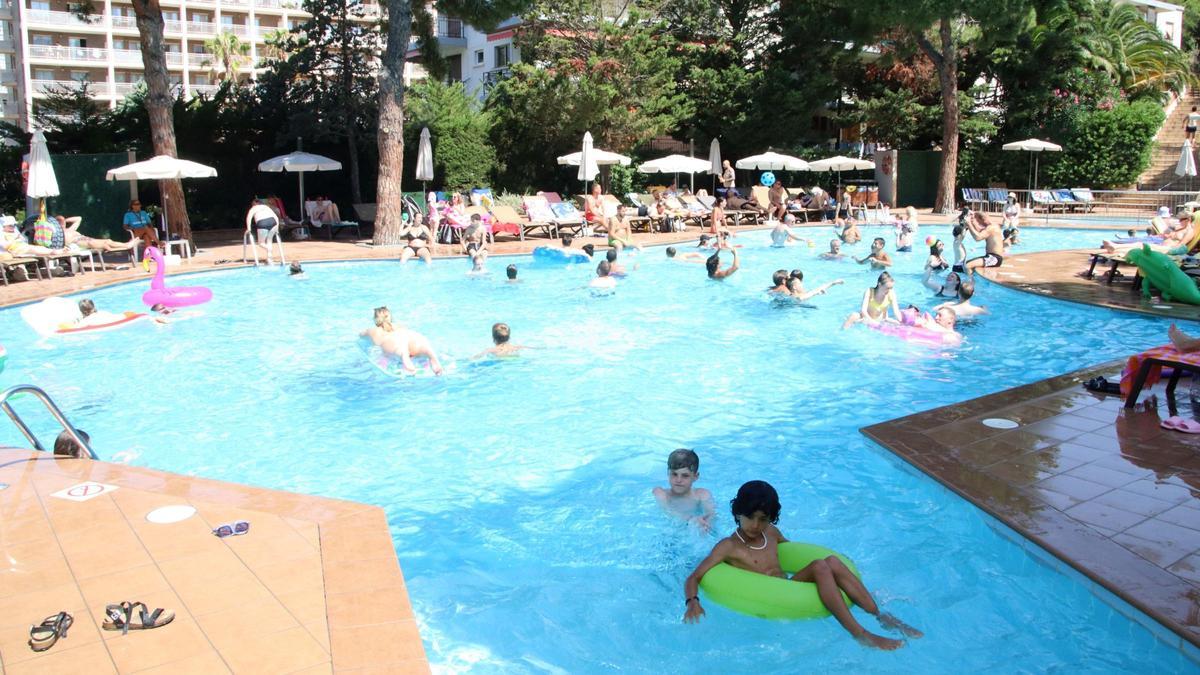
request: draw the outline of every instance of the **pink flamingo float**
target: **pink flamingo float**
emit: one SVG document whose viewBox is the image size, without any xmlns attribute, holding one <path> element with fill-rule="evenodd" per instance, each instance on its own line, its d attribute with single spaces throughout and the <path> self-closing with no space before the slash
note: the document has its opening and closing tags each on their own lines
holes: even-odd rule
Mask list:
<svg viewBox="0 0 1200 675">
<path fill-rule="evenodd" d="M 164 281 L 164 275 L 165 265 L 160 251 L 155 247 L 147 247 L 144 253 L 142 263 L 144 268 L 149 272 L 149 263 L 152 259 L 156 265 L 155 275 L 151 283 L 151 289 L 143 294 L 142 299 L 144 304 L 151 307 L 158 303 L 168 307 L 181 307 L 201 304 L 209 301 L 213 297 L 210 288 L 195 286 L 167 287 Z"/>
</svg>

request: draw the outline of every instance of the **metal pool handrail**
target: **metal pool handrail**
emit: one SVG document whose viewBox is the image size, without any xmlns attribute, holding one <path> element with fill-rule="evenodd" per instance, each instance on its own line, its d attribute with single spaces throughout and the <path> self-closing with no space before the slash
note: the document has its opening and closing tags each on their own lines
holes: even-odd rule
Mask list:
<svg viewBox="0 0 1200 675">
<path fill-rule="evenodd" d="M 88 443 L 65 417 L 61 411 L 45 391 L 33 385 L 16 385 L 5 390 L 0 396 L 0 406 L 12 421 L 37 450 L 45 452 L 46 450 L 10 404 L 8 400 L 18 393 L 28 393 L 39 399 L 62 426 L 82 448 L 86 450 L 91 459 L 99 459 Z"/>
</svg>

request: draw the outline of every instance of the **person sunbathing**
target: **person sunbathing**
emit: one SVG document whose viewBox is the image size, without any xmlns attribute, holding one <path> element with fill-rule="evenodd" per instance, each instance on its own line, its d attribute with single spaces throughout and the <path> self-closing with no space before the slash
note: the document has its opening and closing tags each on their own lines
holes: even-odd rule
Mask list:
<svg viewBox="0 0 1200 675">
<path fill-rule="evenodd" d="M 17 229 L 15 223 L 4 225 L 0 232 L 0 248 L 15 257 L 32 256 L 53 256 L 68 253 L 65 249 L 53 249 L 28 243 L 26 239 Z"/>
<path fill-rule="evenodd" d="M 70 217 L 61 216 L 53 216 L 63 229 L 66 247 L 74 246 L 79 248 L 102 252 L 125 251 L 132 249 L 135 244 L 132 240 L 128 242 L 119 242 L 109 239 L 91 237 L 81 234 L 77 231 L 83 218 L 78 216 Z"/>
<path fill-rule="evenodd" d="M 1168 330 L 1168 336 L 1173 346 L 1180 352 L 1187 353 L 1200 351 L 1200 338 L 1192 337 L 1187 335 L 1173 323 Z"/>
</svg>

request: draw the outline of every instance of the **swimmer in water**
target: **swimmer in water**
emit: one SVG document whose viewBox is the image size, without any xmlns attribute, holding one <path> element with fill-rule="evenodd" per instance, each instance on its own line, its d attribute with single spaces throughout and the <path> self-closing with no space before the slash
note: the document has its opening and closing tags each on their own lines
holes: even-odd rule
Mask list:
<svg viewBox="0 0 1200 675">
<path fill-rule="evenodd" d="M 657 487 L 653 488 L 653 495 L 661 507 L 672 515 L 699 526 L 703 532 L 709 532 L 715 511 L 715 507 L 711 493 L 706 489 L 693 487 L 694 482 L 699 479 L 699 457 L 692 449 L 677 449 L 668 455 L 668 488 Z"/>
<path fill-rule="evenodd" d="M 387 355 L 400 358 L 404 370 L 412 375 L 417 372 L 412 359 L 416 357 L 425 357 L 436 375 L 441 375 L 443 370 L 436 354 L 429 342 L 424 336 L 401 325 L 393 325 L 390 311 L 385 305 L 374 310 L 374 327 L 362 332 L 360 336 L 367 337 Z"/>
<path fill-rule="evenodd" d="M 782 221 L 776 223 L 770 234 L 772 241 L 772 247 L 784 247 L 788 242 L 797 241 L 802 241 L 806 242 L 811 246 L 813 241 L 795 236 L 790 229 L 790 225 L 794 224 L 796 218 L 791 214 L 787 214 Z"/>
<path fill-rule="evenodd" d="M 492 356 L 502 358 L 515 357 L 519 355 L 519 351 L 528 347 L 521 345 L 515 345 L 510 342 L 511 332 L 510 327 L 504 323 L 495 323 L 492 327 L 492 337 L 494 346 L 477 355 L 472 359 L 478 359 L 484 356 Z"/>
<path fill-rule="evenodd" d="M 739 269 L 739 261 L 737 248 L 727 249 L 732 251 L 733 261 L 731 265 L 723 269 L 720 268 L 720 250 L 713 253 L 705 262 L 708 278 L 716 280 L 722 280 L 728 277 L 734 273 Z"/>
<path fill-rule="evenodd" d="M 589 282 L 589 287 L 595 290 L 604 290 L 608 291 L 615 290 L 617 283 L 615 279 L 611 276 L 611 265 L 608 260 L 602 260 L 598 265 L 596 271 L 596 277 Z"/>
<path fill-rule="evenodd" d="M 701 263 L 705 260 L 705 255 L 694 252 L 685 252 L 680 254 L 674 246 L 668 246 L 666 249 L 666 254 L 668 258 L 678 262 Z"/>
<path fill-rule="evenodd" d="M 885 245 L 885 239 L 878 237 L 873 240 L 870 252 L 868 255 L 860 259 L 856 259 L 856 263 L 863 264 L 869 262 L 872 270 L 883 270 L 892 265 L 892 261 L 884 249 Z"/>
<path fill-rule="evenodd" d="M 844 259 L 846 256 L 841 251 L 842 240 L 838 239 L 834 239 L 830 241 L 830 249 L 828 252 L 824 253 L 819 256 L 821 259 L 832 260 L 837 260 Z"/>
<path fill-rule="evenodd" d="M 777 269 L 772 276 L 772 282 L 773 286 L 766 291 L 771 294 L 786 296 L 790 294 L 790 290 L 788 285 L 789 277 L 788 271 L 784 269 Z"/>
<path fill-rule="evenodd" d="M 970 280 L 959 284 L 957 291 L 957 301 L 946 302 L 936 306 L 935 309 L 947 308 L 954 311 L 956 318 L 963 318 L 980 316 L 989 313 L 986 307 L 974 305 L 969 301 L 973 297 L 974 285 Z"/>
<path fill-rule="evenodd" d="M 514 264 L 509 264 L 506 268 L 506 276 L 509 283 L 519 283 L 520 281 L 518 278 L 518 267 Z"/>
<path fill-rule="evenodd" d="M 289 273 L 290 278 L 295 279 L 306 279 L 307 277 L 299 262 L 294 262 L 290 264 Z"/>
<path fill-rule="evenodd" d="M 791 296 L 800 301 L 808 300 L 818 295 L 824 295 L 831 287 L 845 283 L 843 279 L 837 279 L 822 285 L 811 291 L 805 291 L 803 284 L 803 272 L 798 269 L 794 269 L 790 272 L 787 284 L 788 290 Z"/>
<path fill-rule="evenodd" d="M 923 633 L 880 609 L 860 579 L 835 555 L 813 561 L 789 577 L 784 572 L 780 563 L 778 546 L 788 540 L 775 525 L 781 510 L 777 492 L 769 483 L 755 480 L 742 484 L 731 504 L 731 511 L 737 526 L 734 533 L 718 542 L 709 554 L 688 577 L 684 585 L 686 611 L 683 620 L 687 623 L 698 622 L 705 614 L 698 595 L 700 579 L 712 568 L 723 562 L 737 568 L 768 576 L 815 584 L 821 601 L 844 628 L 863 646 L 886 650 L 894 650 L 904 646 L 904 642 L 871 633 L 859 624 L 843 599 L 844 592 L 856 606 L 875 617 L 885 629 L 894 630 L 911 639 L 923 637 Z"/>
<path fill-rule="evenodd" d="M 943 282 L 934 277 L 932 268 L 927 267 L 925 271 L 922 283 L 940 297 L 956 297 L 961 283 L 961 278 L 958 272 L 953 271 L 948 274 Z"/>
<path fill-rule="evenodd" d="M 875 323 L 887 320 L 889 309 L 892 314 L 892 320 L 900 321 L 900 312 L 894 289 L 894 281 L 889 273 L 885 271 L 880 274 L 874 287 L 867 289 L 864 293 L 860 310 L 849 315 L 843 325 L 844 330 L 855 323 L 862 322 Z"/>
</svg>

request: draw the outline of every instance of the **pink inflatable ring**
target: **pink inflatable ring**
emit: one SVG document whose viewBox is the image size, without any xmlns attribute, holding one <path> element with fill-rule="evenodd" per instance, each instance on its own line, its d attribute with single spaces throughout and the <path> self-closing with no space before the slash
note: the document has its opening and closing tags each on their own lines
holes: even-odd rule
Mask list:
<svg viewBox="0 0 1200 675">
<path fill-rule="evenodd" d="M 202 304 L 212 299 L 212 293 L 209 288 L 196 286 L 166 287 L 164 279 L 165 265 L 160 251 L 155 247 L 147 247 L 144 253 L 142 264 L 145 269 L 149 271 L 149 261 L 153 260 L 156 265 L 155 275 L 151 283 L 151 289 L 143 294 L 142 300 L 145 305 L 152 307 L 157 304 L 161 304 L 167 307 L 181 307 Z"/>
</svg>

